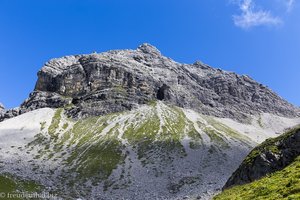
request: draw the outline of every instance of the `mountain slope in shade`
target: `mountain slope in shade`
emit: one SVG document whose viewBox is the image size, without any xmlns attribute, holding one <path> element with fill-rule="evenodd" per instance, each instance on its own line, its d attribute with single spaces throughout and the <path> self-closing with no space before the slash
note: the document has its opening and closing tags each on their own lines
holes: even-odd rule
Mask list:
<svg viewBox="0 0 300 200">
<path fill-rule="evenodd" d="M 234 187 L 230 189 L 226 190 L 221 194 L 215 197 L 214 200 L 236 200 L 241 199 L 245 200 L 260 199 L 280 199 L 285 200 L 296 199 L 294 200 L 300 199 L 300 156 L 295 161 L 282 170 L 276 172 L 268 176 L 248 184 L 243 185 Z"/>
<path fill-rule="evenodd" d="M 230 119 L 223 119 L 202 115 L 193 111 L 166 104 L 165 102 L 157 101 L 137 108 L 133 110 L 78 120 L 66 117 L 64 108 L 54 109 L 47 108 L 35 110 L 0 123 L 0 161 L 0 172 L 18 180 L 31 181 L 38 185 L 42 185 L 44 190 L 55 194 L 63 198 L 130 199 L 180 199 L 185 197 L 194 198 L 201 197 L 205 199 L 209 198 L 220 189 L 233 171 L 252 148 L 256 145 L 256 137 L 247 131 L 254 129 L 260 131 L 262 137 L 276 136 L 270 125 L 263 128 L 258 122 L 258 118 L 253 118 L 251 124 L 247 125 L 241 124 Z M 276 116 L 262 116 L 260 120 L 264 122 L 276 121 L 273 128 L 277 130 L 279 125 L 283 128 L 299 123 L 298 119 L 289 119 Z"/>
<path fill-rule="evenodd" d="M 258 179 L 266 175 L 282 169 L 294 161 L 294 159 L 300 155 L 300 128 L 297 127 L 290 130 L 284 134 L 279 137 L 267 140 L 253 150 L 251 152 L 237 170 L 227 182 L 224 188 L 233 187 L 231 186 L 248 183 Z"/>
<path fill-rule="evenodd" d="M 268 140 L 257 147 L 249 154 L 240 166 L 234 173 L 227 182 L 224 188 L 226 188 L 222 193 L 214 198 L 215 200 L 230 199 L 288 199 L 300 199 L 300 127 L 299 126 L 290 130 L 284 134 L 276 138 Z"/>
</svg>

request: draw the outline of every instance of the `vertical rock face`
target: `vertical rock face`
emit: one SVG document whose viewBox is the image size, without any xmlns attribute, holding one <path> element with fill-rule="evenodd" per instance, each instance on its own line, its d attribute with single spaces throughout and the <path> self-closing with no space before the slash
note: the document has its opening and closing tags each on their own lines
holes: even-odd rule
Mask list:
<svg viewBox="0 0 300 200">
<path fill-rule="evenodd" d="M 38 73 L 38 80 L 34 91 L 17 112 L 22 113 L 39 108 L 48 107 L 68 107 L 68 115 L 77 118 L 127 110 L 130 110 L 140 104 L 144 104 L 150 101 L 158 99 L 177 106 L 193 109 L 204 114 L 220 117 L 227 117 L 244 121 L 248 115 L 265 112 L 288 117 L 294 117 L 299 115 L 299 110 L 262 85 L 256 82 L 247 76 L 243 76 L 213 68 L 209 66 L 199 62 L 190 65 L 178 63 L 164 56 L 154 47 L 148 44 L 143 44 L 136 50 L 115 50 L 97 54 L 69 56 L 51 60 L 45 64 Z"/>
</svg>

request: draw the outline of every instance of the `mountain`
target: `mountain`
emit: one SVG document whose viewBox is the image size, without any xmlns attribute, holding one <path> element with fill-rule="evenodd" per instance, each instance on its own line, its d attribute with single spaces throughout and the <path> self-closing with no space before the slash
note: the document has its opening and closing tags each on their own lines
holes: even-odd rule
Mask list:
<svg viewBox="0 0 300 200">
<path fill-rule="evenodd" d="M 0 183 L 12 185 L 4 192 L 27 191 L 49 192 L 64 199 L 209 199 L 221 189 L 226 181 L 250 151 L 258 144 L 268 138 L 276 136 L 285 129 L 300 123 L 299 110 L 266 87 L 247 76 L 242 76 L 211 67 L 199 62 L 192 64 L 182 64 L 165 57 L 154 47 L 148 44 L 143 44 L 136 50 L 117 50 L 96 54 L 70 56 L 49 60 L 38 73 L 38 80 L 34 90 L 19 108 L 7 110 L 0 116 L 0 177 Z"/>
<path fill-rule="evenodd" d="M 254 149 L 253 149 L 240 166 L 233 174 L 227 182 L 224 188 L 225 190 L 223 193 L 214 198 L 217 200 L 228 199 L 285 199 L 299 199 L 300 197 L 300 125 L 290 130 L 278 137 L 273 139 L 269 139 Z"/>
<path fill-rule="evenodd" d="M 290 104 L 270 90 L 247 76 L 240 76 L 234 73 L 212 68 L 207 65 L 197 62 L 191 65 L 178 63 L 164 56 L 154 47 L 148 44 L 143 44 L 136 50 L 118 50 L 97 54 L 70 56 L 51 60 L 45 64 L 38 74 L 38 80 L 34 90 L 18 110 L 11 110 L 1 119 L 7 118 L 33 110 L 46 107 L 57 108 L 72 105 L 66 114 L 74 118 L 100 115 L 132 109 L 139 105 L 154 100 L 162 100 L 177 106 L 192 109 L 203 114 L 220 117 L 226 117 L 246 122 L 249 115 L 257 115 L 261 113 L 269 113 L 286 117 L 294 117 L 299 116 L 299 109 Z"/>
</svg>

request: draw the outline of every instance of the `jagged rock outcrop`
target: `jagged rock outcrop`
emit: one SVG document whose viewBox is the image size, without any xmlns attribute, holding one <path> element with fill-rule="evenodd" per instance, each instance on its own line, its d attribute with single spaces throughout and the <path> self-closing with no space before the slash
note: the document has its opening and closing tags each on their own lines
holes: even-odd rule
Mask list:
<svg viewBox="0 0 300 200">
<path fill-rule="evenodd" d="M 22 113 L 39 108 L 48 107 L 68 107 L 68 115 L 77 118 L 127 110 L 156 99 L 163 100 L 171 104 L 187 108 L 191 108 L 204 114 L 220 117 L 228 117 L 242 121 L 246 119 L 248 114 L 256 114 L 264 112 L 289 117 L 299 116 L 299 110 L 267 88 L 245 75 L 241 76 L 234 73 L 213 68 L 200 62 L 192 64 L 182 64 L 165 57 L 154 47 L 148 44 L 143 44 L 136 50 L 118 50 L 97 54 L 69 56 L 51 60 L 38 72 L 38 79 L 34 91 L 26 101 L 22 104 L 18 113 Z"/>
<path fill-rule="evenodd" d="M 0 122 L 2 117 L 3 118 L 4 118 L 5 110 L 5 108 L 3 104 L 1 102 L 0 105 Z"/>
<path fill-rule="evenodd" d="M 3 111 L 5 108 L 3 104 L 1 102 L 0 104 L 0 111 Z"/>
<path fill-rule="evenodd" d="M 5 108 L 1 102 L 0 104 L 0 116 L 3 112 L 4 113 Z"/>
<path fill-rule="evenodd" d="M 246 158 L 237 170 L 233 174 L 229 179 L 225 185 L 224 189 L 237 185 L 239 185 L 251 182 L 274 172 L 281 170 L 293 162 L 300 154 L 300 125 L 275 139 L 269 139 L 253 150 Z"/>
</svg>

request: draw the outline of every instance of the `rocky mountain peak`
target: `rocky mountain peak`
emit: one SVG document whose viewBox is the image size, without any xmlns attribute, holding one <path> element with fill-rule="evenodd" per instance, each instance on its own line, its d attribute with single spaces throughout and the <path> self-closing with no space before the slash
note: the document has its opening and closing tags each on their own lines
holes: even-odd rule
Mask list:
<svg viewBox="0 0 300 200">
<path fill-rule="evenodd" d="M 5 109 L 2 103 L 0 103 L 0 122 L 2 117 L 3 119 L 3 117 L 5 113 Z"/>
<path fill-rule="evenodd" d="M 141 45 L 140 45 L 137 50 L 140 51 L 141 51 L 146 54 L 157 55 L 161 55 L 161 53 L 156 47 L 151 45 L 152 44 L 145 43 Z"/>
<path fill-rule="evenodd" d="M 155 100 L 162 100 L 169 104 L 191 109 L 206 115 L 236 119 L 240 121 L 245 119 L 250 115 L 255 115 L 261 113 L 271 113 L 281 116 L 294 117 L 299 115 L 299 109 L 290 104 L 266 87 L 247 76 L 241 76 L 234 73 L 213 68 L 201 62 L 197 62 L 193 64 L 182 64 L 163 56 L 157 48 L 149 44 L 143 44 L 135 50 L 115 50 L 102 53 L 69 56 L 53 59 L 46 63 L 38 73 L 38 80 L 34 90 L 26 101 L 21 105 L 20 109 L 11 113 L 22 113 L 32 110 L 45 107 L 68 107 L 68 114 L 72 117 L 78 118 L 128 110 Z M 5 114 L 10 117 L 13 114 Z"/>
<path fill-rule="evenodd" d="M 0 112 L 5 109 L 4 105 L 0 102 Z"/>
</svg>

